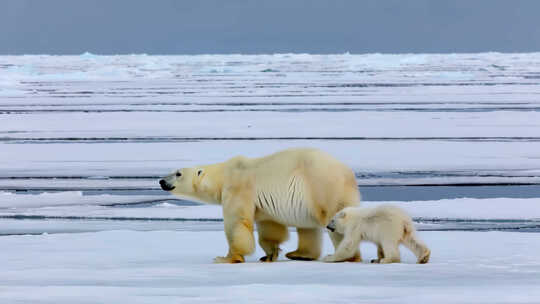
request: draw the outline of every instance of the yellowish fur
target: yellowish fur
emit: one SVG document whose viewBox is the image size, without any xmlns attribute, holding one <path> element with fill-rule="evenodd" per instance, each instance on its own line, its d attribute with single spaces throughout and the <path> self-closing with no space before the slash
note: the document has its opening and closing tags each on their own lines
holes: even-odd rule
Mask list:
<svg viewBox="0 0 540 304">
<path fill-rule="evenodd" d="M 427 263 L 430 256 L 430 251 L 427 247 L 416 235 L 414 225 L 411 219 L 404 211 L 397 207 L 389 205 L 384 205 L 373 208 L 350 207 L 344 209 L 334 216 L 328 226 L 329 229 L 334 230 L 334 234 L 341 235 L 341 239 L 334 254 L 327 256 L 323 259 L 326 262 L 340 262 L 352 259 L 360 260 L 359 245 L 362 240 L 373 242 L 377 244 L 377 252 L 378 258 L 371 261 L 378 263 L 395 263 L 400 262 L 399 244 L 402 244 L 408 248 L 416 255 L 418 263 Z"/>
<path fill-rule="evenodd" d="M 229 249 L 227 256 L 216 258 L 216 262 L 230 263 L 243 262 L 244 256 L 253 252 L 254 248 L 253 227 L 255 222 L 258 229 L 259 243 L 266 254 L 261 260 L 270 262 L 276 260 L 279 252 L 279 245 L 288 239 L 287 227 L 292 226 L 297 228 L 299 238 L 297 250 L 287 253 L 287 257 L 292 259 L 307 260 L 317 259 L 321 252 L 321 230 L 337 212 L 346 207 L 359 205 L 360 197 L 354 174 L 351 169 L 331 156 L 321 151 L 313 149 L 290 149 L 259 158 L 250 158 L 238 156 L 221 163 L 181 169 L 162 179 L 174 194 L 183 198 L 213 204 L 221 204 L 223 208 L 224 223 Z"/>
</svg>

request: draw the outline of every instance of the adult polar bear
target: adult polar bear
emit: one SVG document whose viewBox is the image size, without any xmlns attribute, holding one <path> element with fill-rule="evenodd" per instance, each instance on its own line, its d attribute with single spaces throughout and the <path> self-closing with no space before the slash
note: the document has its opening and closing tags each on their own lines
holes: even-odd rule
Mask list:
<svg viewBox="0 0 540 304">
<path fill-rule="evenodd" d="M 224 257 L 217 257 L 214 261 L 218 263 L 244 263 L 244 256 L 251 254 L 254 250 L 253 223 L 256 222 L 260 245 L 267 255 L 260 260 L 270 262 L 277 260 L 280 244 L 288 239 L 287 225 L 297 227 L 298 237 L 298 249 L 286 254 L 288 258 L 298 260 L 311 260 L 318 259 L 321 253 L 322 229 L 338 211 L 346 207 L 359 205 L 360 196 L 354 174 L 351 169 L 328 154 L 318 150 L 305 148 L 284 150 L 261 158 L 250 158 L 238 156 L 221 163 L 179 169 L 159 181 L 163 189 L 183 198 L 214 204 L 223 205 L 224 228 L 229 246 L 228 254 Z M 342 235 L 330 233 L 334 246 L 338 246 Z"/>
</svg>

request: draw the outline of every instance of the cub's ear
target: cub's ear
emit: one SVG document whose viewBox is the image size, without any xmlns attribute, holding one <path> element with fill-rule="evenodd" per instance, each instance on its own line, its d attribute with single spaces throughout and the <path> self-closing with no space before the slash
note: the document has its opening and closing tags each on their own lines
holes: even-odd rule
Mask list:
<svg viewBox="0 0 540 304">
<path fill-rule="evenodd" d="M 198 170 L 197 172 L 197 176 L 200 176 L 202 174 L 203 170 Z"/>
</svg>

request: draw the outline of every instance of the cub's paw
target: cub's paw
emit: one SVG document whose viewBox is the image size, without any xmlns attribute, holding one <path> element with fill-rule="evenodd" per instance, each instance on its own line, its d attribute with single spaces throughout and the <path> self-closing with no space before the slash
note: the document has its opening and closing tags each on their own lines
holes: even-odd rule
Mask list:
<svg viewBox="0 0 540 304">
<path fill-rule="evenodd" d="M 420 264 L 424 264 L 429 262 L 431 251 L 428 249 L 426 249 L 423 255 L 418 259 L 418 263 Z"/>
<path fill-rule="evenodd" d="M 379 264 L 385 264 L 396 263 L 400 263 L 400 259 L 398 258 L 385 258 L 387 257 L 380 259 Z"/>
<path fill-rule="evenodd" d="M 240 256 L 235 256 L 231 257 L 228 256 L 224 257 L 218 257 L 214 258 L 214 263 L 242 263 L 244 262 L 244 258 Z"/>
<path fill-rule="evenodd" d="M 325 256 L 322 260 L 324 262 L 330 263 L 331 262 L 338 262 L 335 257 L 334 255 L 329 255 Z"/>
</svg>

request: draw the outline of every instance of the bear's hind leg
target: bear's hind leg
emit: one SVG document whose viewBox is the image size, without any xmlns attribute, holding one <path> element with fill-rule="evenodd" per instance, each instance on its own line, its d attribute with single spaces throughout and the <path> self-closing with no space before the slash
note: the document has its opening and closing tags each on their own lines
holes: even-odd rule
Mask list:
<svg viewBox="0 0 540 304">
<path fill-rule="evenodd" d="M 322 233 L 320 228 L 297 228 L 298 238 L 298 246 L 297 250 L 287 253 L 286 257 L 293 260 L 304 260 L 309 261 L 318 259 L 320 257 L 322 244 Z"/>
<path fill-rule="evenodd" d="M 384 252 L 382 246 L 379 244 L 377 244 L 377 254 L 378 258 L 377 259 L 373 259 L 372 258 L 371 263 L 380 263 L 380 262 L 384 257 Z"/>
<path fill-rule="evenodd" d="M 400 260 L 399 243 L 394 241 L 386 241 L 386 242 L 381 243 L 384 257 L 378 262 L 382 264 L 394 263 L 398 263 L 402 260 Z"/>
<path fill-rule="evenodd" d="M 266 220 L 256 222 L 257 226 L 258 236 L 259 236 L 258 241 L 261 248 L 265 251 L 266 255 L 260 258 L 260 262 L 272 262 L 277 260 L 280 250 L 279 245 L 284 242 L 288 239 L 288 232 L 287 227 L 283 225 L 273 221 Z"/>
<path fill-rule="evenodd" d="M 413 252 L 417 258 L 417 263 L 422 264 L 428 263 L 430 256 L 431 251 L 427 247 L 421 240 L 417 239 L 415 234 L 412 234 L 408 236 L 403 240 L 404 247 L 405 246 Z"/>
</svg>

